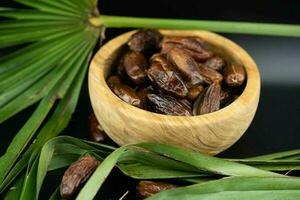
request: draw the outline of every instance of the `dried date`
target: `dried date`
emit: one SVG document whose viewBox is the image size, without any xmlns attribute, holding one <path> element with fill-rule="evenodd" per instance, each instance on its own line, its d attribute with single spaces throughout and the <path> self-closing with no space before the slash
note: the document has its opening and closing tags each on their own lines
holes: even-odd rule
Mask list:
<svg viewBox="0 0 300 200">
<path fill-rule="evenodd" d="M 168 57 L 170 61 L 174 64 L 184 77 L 188 80 L 189 84 L 193 86 L 194 85 L 202 84 L 204 81 L 204 77 L 201 76 L 198 65 L 194 59 L 188 55 L 182 50 L 178 48 L 174 48 L 168 53 Z"/>
<path fill-rule="evenodd" d="M 168 67 L 170 64 L 167 59 L 165 55 L 165 54 L 158 53 L 156 54 L 155 54 L 150 58 L 151 64 L 156 63 L 156 62 L 161 64 L 163 67 L 167 65 Z"/>
<path fill-rule="evenodd" d="M 222 74 L 215 70 L 204 65 L 200 64 L 199 65 L 199 72 L 203 78 L 204 82 L 208 84 L 213 84 L 211 83 L 218 82 L 218 83 L 222 82 L 223 78 Z"/>
<path fill-rule="evenodd" d="M 181 99 L 178 101 L 187 108 L 187 110 L 191 111 L 190 110 L 192 109 L 192 105 L 189 100 L 185 99 Z"/>
<path fill-rule="evenodd" d="M 101 125 L 99 123 L 94 113 L 92 113 L 89 117 L 89 135 L 92 140 L 92 141 L 99 142 L 104 141 L 107 136 Z"/>
<path fill-rule="evenodd" d="M 117 75 L 122 78 L 125 78 L 126 77 L 126 73 L 124 65 L 124 56 L 122 56 L 117 66 L 116 71 Z"/>
<path fill-rule="evenodd" d="M 180 43 L 167 42 L 163 42 L 161 45 L 161 52 L 162 54 L 166 54 L 170 52 L 173 48 L 182 48 L 182 45 L 178 44 Z"/>
<path fill-rule="evenodd" d="M 112 91 L 121 99 L 127 103 L 137 107 L 141 108 L 143 107 L 141 99 L 138 96 L 133 89 L 126 85 L 122 83 L 120 79 L 116 76 L 111 76 L 113 77 L 108 78 L 107 82 Z"/>
<path fill-rule="evenodd" d="M 237 86 L 241 86 L 246 78 L 246 73 L 244 68 L 242 65 L 235 63 L 231 63 L 233 64 L 228 65 L 224 68 L 223 75 L 224 75 L 224 79 L 227 85 L 230 86 L 236 87 Z"/>
<path fill-rule="evenodd" d="M 147 53 L 156 49 L 159 47 L 159 44 L 163 36 L 162 35 L 159 31 L 152 29 L 143 29 L 136 32 L 136 33 L 132 35 L 128 42 L 128 45 L 132 51 L 144 53 Z"/>
<path fill-rule="evenodd" d="M 137 92 L 137 96 L 141 99 L 142 103 L 142 107 L 145 109 L 147 109 L 147 95 L 154 92 L 154 90 L 152 86 L 150 85 L 151 86 L 140 88 Z"/>
<path fill-rule="evenodd" d="M 137 186 L 136 188 L 138 196 L 143 199 L 155 195 L 153 194 L 157 194 L 159 192 L 171 189 L 174 189 L 178 187 L 177 185 L 172 184 L 163 182 L 145 181 L 140 181 Z"/>
<path fill-rule="evenodd" d="M 160 63 L 156 62 L 152 64 L 152 65 L 147 71 L 148 78 L 160 89 L 164 91 L 165 93 L 182 98 L 186 97 L 188 93 L 188 89 L 186 88 L 185 84 L 179 75 L 174 71 L 170 65 L 166 65 L 162 66 Z"/>
<path fill-rule="evenodd" d="M 195 61 L 201 62 L 206 60 L 212 56 L 210 55 L 209 55 L 202 53 L 197 52 L 189 49 L 184 49 L 184 48 L 182 49 L 186 52 L 185 53 L 192 57 Z"/>
<path fill-rule="evenodd" d="M 204 47 L 204 41 L 199 38 L 195 37 L 178 37 L 170 36 L 168 37 L 164 37 L 164 38 L 161 45 L 162 49 L 162 53 L 167 53 L 174 48 L 179 48 L 183 50 L 189 55 L 193 57 L 196 61 L 205 61 L 213 56 L 213 53 L 205 48 Z"/>
<path fill-rule="evenodd" d="M 194 104 L 193 113 L 193 114 L 198 115 L 209 113 L 216 111 L 220 109 L 220 98 L 221 88 L 220 84 L 216 83 L 214 83 L 207 87 L 207 88 L 202 95 L 199 96 Z"/>
<path fill-rule="evenodd" d="M 219 56 L 215 56 L 215 57 L 209 59 L 204 63 L 204 67 L 205 66 L 209 68 L 213 69 L 217 71 L 222 71 L 222 70 L 225 65 L 225 61 L 221 58 Z"/>
<path fill-rule="evenodd" d="M 230 92 L 227 90 L 221 90 L 220 95 L 220 99 L 221 103 L 222 101 L 226 101 L 230 96 Z"/>
<path fill-rule="evenodd" d="M 187 96 L 188 100 L 193 101 L 204 91 L 204 87 L 201 85 L 196 85 L 198 86 L 194 86 L 190 88 L 189 87 L 188 98 Z"/>
<path fill-rule="evenodd" d="M 126 72 L 128 76 L 135 84 L 139 85 L 144 83 L 146 77 L 146 73 L 145 70 L 147 66 L 147 61 L 143 54 L 136 52 L 131 51 L 126 54 L 125 55 L 123 59 L 123 65 Z"/>
<path fill-rule="evenodd" d="M 92 156 L 88 155 L 82 157 L 78 160 L 72 164 L 70 166 L 64 173 L 60 187 L 60 192 L 61 196 L 65 199 L 73 199 L 84 182 L 88 181 L 87 180 L 92 174 L 98 166 L 100 163 L 97 159 Z"/>
<path fill-rule="evenodd" d="M 175 98 L 171 96 L 159 94 L 148 94 L 147 97 L 148 103 L 151 110 L 158 113 L 169 115 L 186 116 L 190 116 L 191 114 L 191 110 L 187 109 L 186 105 L 184 105 Z"/>
<path fill-rule="evenodd" d="M 198 115 L 213 112 L 229 104 L 235 100 L 234 96 L 239 95 L 243 92 L 246 79 L 246 72 L 243 66 L 235 63 L 228 63 L 229 57 L 225 61 L 219 51 L 213 52 L 214 48 L 199 37 L 194 36 L 190 37 L 174 36 L 162 36 L 158 31 L 150 29 L 144 29 L 138 31 L 130 37 L 128 42 L 129 50 L 122 56 L 116 71 L 117 77 L 110 77 L 107 82 L 113 92 L 124 101 L 135 106 L 146 110 L 169 115 Z"/>
</svg>

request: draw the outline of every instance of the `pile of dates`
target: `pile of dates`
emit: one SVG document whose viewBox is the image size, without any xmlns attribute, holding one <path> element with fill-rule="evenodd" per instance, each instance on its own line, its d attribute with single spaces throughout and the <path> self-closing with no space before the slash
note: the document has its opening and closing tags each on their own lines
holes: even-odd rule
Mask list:
<svg viewBox="0 0 300 200">
<path fill-rule="evenodd" d="M 138 31 L 132 35 L 127 44 L 127 49 L 121 56 L 112 72 L 111 76 L 107 78 L 107 83 L 113 92 L 121 99 L 129 104 L 149 111 L 168 115 L 185 116 L 200 115 L 216 111 L 228 105 L 236 99 L 242 92 L 244 88 L 246 80 L 246 73 L 244 68 L 241 64 L 227 61 L 208 48 L 206 43 L 201 38 L 197 37 L 163 36 L 159 31 L 150 29 L 144 29 Z"/>
</svg>

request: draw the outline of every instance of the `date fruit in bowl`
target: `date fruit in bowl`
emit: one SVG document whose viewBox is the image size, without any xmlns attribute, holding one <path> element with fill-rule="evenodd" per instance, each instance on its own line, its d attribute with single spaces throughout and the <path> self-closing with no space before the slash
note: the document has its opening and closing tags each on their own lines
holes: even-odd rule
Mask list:
<svg viewBox="0 0 300 200">
<path fill-rule="evenodd" d="M 246 73 L 242 65 L 224 59 L 214 51 L 205 47 L 205 41 L 198 37 L 163 36 L 159 31 L 150 29 L 144 29 L 138 31 L 130 37 L 127 43 L 128 48 L 118 61 L 118 65 L 112 69 L 111 75 L 107 78 L 107 82 L 110 88 L 120 99 L 129 104 L 149 111 L 167 115 L 184 116 L 198 115 L 210 113 L 229 105 L 234 100 L 233 96 L 239 96 L 243 91 L 246 81 Z M 150 87 L 154 89 L 144 97 L 137 94 L 140 91 Z M 227 95 L 221 98 L 221 94 L 225 94 L 225 89 Z M 183 101 L 189 103 L 183 105 Z M 123 71 L 122 75 L 119 71 Z"/>
<path fill-rule="evenodd" d="M 156 31 L 143 30 L 129 32 L 114 38 L 101 48 L 92 61 L 89 73 L 89 89 L 91 101 L 96 117 L 109 137 L 120 145 L 143 142 L 155 142 L 175 145 L 183 147 L 213 155 L 225 150 L 238 140 L 243 134 L 251 123 L 257 108 L 260 92 L 260 78 L 259 71 L 254 61 L 243 49 L 233 42 L 217 34 L 206 31 L 188 31 L 168 30 Z M 124 59 L 129 60 L 124 67 Z"/>
</svg>

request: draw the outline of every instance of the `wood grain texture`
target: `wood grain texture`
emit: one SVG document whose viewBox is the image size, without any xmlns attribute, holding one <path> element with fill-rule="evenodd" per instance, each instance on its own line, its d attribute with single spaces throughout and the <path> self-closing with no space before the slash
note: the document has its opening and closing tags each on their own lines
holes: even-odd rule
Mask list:
<svg viewBox="0 0 300 200">
<path fill-rule="evenodd" d="M 198 116 L 170 116 L 153 113 L 137 108 L 126 103 L 113 94 L 107 85 L 105 80 L 110 71 L 110 69 L 116 59 L 121 48 L 127 41 L 134 31 L 123 34 L 110 41 L 100 49 L 91 62 L 89 73 L 89 90 L 92 106 L 97 118 L 103 127 L 105 131 L 114 141 L 120 145 L 131 143 L 146 142 L 155 142 L 171 144 L 188 148 L 197 151 L 213 155 L 223 151 L 236 142 L 243 134 L 249 126 L 253 118 L 257 108 L 260 92 L 260 75 L 257 66 L 253 60 L 241 47 L 229 40 L 221 36 L 211 32 L 203 31 L 184 31 L 162 30 L 163 34 L 168 35 L 191 36 L 198 36 L 209 43 L 213 49 L 224 56 L 229 60 L 233 60 L 244 65 L 247 73 L 247 83 L 244 91 L 239 98 L 228 106 L 216 112 Z"/>
</svg>

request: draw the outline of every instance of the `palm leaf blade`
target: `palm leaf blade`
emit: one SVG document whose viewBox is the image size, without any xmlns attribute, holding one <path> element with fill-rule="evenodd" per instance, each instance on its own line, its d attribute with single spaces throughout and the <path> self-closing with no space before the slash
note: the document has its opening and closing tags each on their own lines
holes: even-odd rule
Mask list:
<svg viewBox="0 0 300 200">
<path fill-rule="evenodd" d="M 21 159 L 16 163 L 14 167 L 6 177 L 0 186 L 1 191 L 6 188 L 9 183 L 26 167 L 26 163 L 30 160 L 29 159 L 32 154 L 37 154 L 38 152 L 47 141 L 53 137 L 57 136 L 67 125 L 75 109 L 78 99 L 80 91 L 81 85 L 83 81 L 88 64 L 89 56 L 85 55 L 85 60 L 81 64 L 82 67 L 76 76 L 77 76 L 73 81 L 72 85 L 66 94 L 66 95 L 59 103 L 57 107 L 49 120 L 41 130 L 37 136 L 35 143 L 31 145 L 28 149 L 23 155 Z M 90 41 L 90 49 L 85 50 L 89 53 L 95 44 L 95 41 Z M 63 84 L 58 85 L 64 85 Z"/>
<path fill-rule="evenodd" d="M 44 28 L 42 27 L 49 26 L 64 25 L 68 25 L 78 23 L 78 21 L 72 21 L 68 20 L 64 21 L 43 20 L 9 20 L 1 22 L 0 23 L 0 30 L 4 30 L 11 29 L 20 28 L 39 27 Z"/>
<path fill-rule="evenodd" d="M 51 90 L 52 85 L 47 82 L 48 78 L 48 77 L 44 77 L 39 84 L 36 84 L 12 101 L 11 101 L 6 105 L 0 109 L 0 121 L 3 121 L 7 119 L 22 110 L 30 105 L 31 105 L 37 101 L 45 95 L 50 88 Z M 54 70 L 54 73 L 49 78 L 54 77 L 57 75 Z M 45 88 L 49 88 L 48 90 Z"/>
<path fill-rule="evenodd" d="M 36 174 L 38 163 L 38 159 L 35 159 L 32 165 L 29 165 L 27 168 L 27 170 L 21 194 L 20 199 L 23 200 L 30 199 L 34 199 L 31 197 L 34 197 L 36 192 L 35 190 L 36 180 Z"/>
<path fill-rule="evenodd" d="M 192 200 L 197 199 L 217 200 L 215 199 L 226 200 L 230 199 L 249 200 L 254 198 L 257 199 L 270 199 L 270 197 L 281 197 L 277 199 L 289 199 L 293 200 L 299 198 L 300 192 L 299 188 L 300 184 L 300 179 L 296 178 L 272 178 L 243 177 L 239 178 L 227 178 L 215 181 L 211 181 L 206 183 L 198 184 L 190 186 L 162 192 L 155 195 L 148 200 L 173 199 L 177 200 L 186 198 Z"/>
<path fill-rule="evenodd" d="M 81 16 L 75 13 L 74 14 L 74 10 L 70 9 L 63 4 L 59 1 L 42 1 L 24 0 L 15 0 L 18 2 L 25 5 L 38 9 L 38 10 L 54 14 L 62 15 L 72 17 L 79 17 Z"/>
<path fill-rule="evenodd" d="M 21 174 L 14 182 L 12 185 L 12 186 L 6 194 L 4 200 L 13 200 L 20 199 L 20 197 L 22 190 L 22 186 L 24 181 L 25 175 Z"/>
<path fill-rule="evenodd" d="M 52 107 L 54 103 L 54 99 L 52 99 L 52 95 L 48 95 L 48 97 L 43 99 L 36 110 L 30 118 L 18 133 L 10 144 L 6 151 L 6 152 L 0 159 L 0 183 L 3 183 L 2 182 L 23 150 L 24 150 L 26 145 L 32 137 L 37 129 L 38 129 Z"/>
<path fill-rule="evenodd" d="M 27 126 L 24 126 L 24 130 L 17 134 L 15 139 L 13 140 L 17 142 L 12 142 L 10 148 L 8 148 L 8 153 L 3 157 L 1 157 L 1 161 L 0 165 L 2 164 L 4 165 L 10 163 L 8 160 L 12 160 L 14 157 L 13 161 L 17 159 L 15 157 L 19 154 L 13 154 L 16 152 L 21 152 L 26 144 L 32 137 L 33 132 L 37 129 L 38 126 L 35 127 L 33 122 L 36 122 L 39 126 L 41 122 L 42 121 L 38 121 L 37 122 L 38 118 L 43 119 L 44 118 L 37 114 L 38 117 L 35 118 L 35 115 L 33 115 L 32 119 L 33 120 L 28 122 Z M 77 74 L 78 70 L 78 66 L 82 66 L 83 61 L 82 58 L 78 60 L 77 56 L 82 52 L 80 50 L 72 59 L 74 60 L 70 62 L 69 61 L 67 68 L 71 67 L 74 63 L 75 65 L 75 74 Z M 43 108 L 44 109 L 47 104 L 46 102 L 51 101 L 53 106 L 54 100 L 57 94 L 56 89 L 54 89 L 54 91 L 49 94 L 42 102 L 40 107 L 41 109 Z M 64 81 L 68 86 L 71 79 L 71 81 L 75 78 L 74 73 L 70 73 L 72 74 L 68 76 L 72 78 L 64 80 Z M 22 147 L 22 149 L 15 151 L 17 150 L 12 148 L 14 148 L 14 146 Z M 25 139 L 25 144 L 20 144 L 19 141 L 24 141 Z M 3 172 L 0 177 L 5 177 Z M 87 53 L 80 57 L 86 57 L 87 55 L 86 56 Z M 4 158 L 9 159 L 4 162 Z M 0 170 L 4 168 L 3 165 L 1 168 L 0 166 Z M 56 79 L 60 79 L 59 75 Z M 50 107 L 46 110 L 49 111 Z M 13 162 L 9 165 L 12 166 Z M 44 112 L 44 115 L 48 113 Z M 31 129 L 32 127 L 31 131 L 27 131 Z M 77 63 L 73 62 L 77 61 Z M 58 86 L 61 87 L 63 86 Z"/>
<path fill-rule="evenodd" d="M 49 13 L 41 11 L 35 10 L 19 10 L 19 9 L 17 10 L 1 11 L 0 14 L 1 17 L 5 17 L 17 19 L 37 20 L 62 20 L 64 21 L 69 20 L 71 21 L 77 20 L 79 20 L 71 16 L 67 16 Z"/>
<path fill-rule="evenodd" d="M 136 164 L 120 164 L 118 165 L 122 172 L 126 175 L 136 179 L 169 179 L 182 178 L 201 177 L 202 175 L 196 172 L 194 172 L 182 171 L 169 168 L 163 168 L 139 163 L 134 163 Z"/>
<path fill-rule="evenodd" d="M 54 30 L 58 28 L 59 29 L 63 28 L 63 27 L 67 28 L 72 29 L 80 23 L 75 24 L 77 23 L 62 24 L 56 23 L 52 25 L 37 26 L 35 27 L 25 27 L 8 29 L 4 29 L 0 30 L 0 34 L 2 39 L 4 40 L 14 36 L 15 35 L 20 36 L 24 36 L 23 35 L 19 34 L 24 32 L 27 33 L 35 34 L 42 31 L 44 32 L 49 31 L 50 33 Z M 13 36 L 10 36 L 11 35 Z M 11 37 L 8 37 L 9 36 Z"/>
<path fill-rule="evenodd" d="M 74 62 L 74 59 L 69 61 L 69 59 L 60 65 L 59 65 L 49 73 L 36 82 L 33 86 L 29 88 L 23 88 L 27 86 L 25 85 L 27 84 L 17 84 L 17 89 L 9 90 L 5 93 L 1 95 L 0 96 L 1 100 L 0 101 L 0 105 L 5 99 L 6 101 L 5 103 L 12 101 L 7 105 L 10 105 L 13 109 L 13 107 L 17 108 L 16 110 L 24 108 L 38 100 L 47 94 L 66 74 L 71 67 Z M 78 45 L 78 47 L 74 48 L 72 52 L 71 50 L 68 56 L 75 56 L 75 58 L 81 53 L 80 48 L 84 48 L 86 46 L 82 45 Z M 40 76 L 37 76 L 29 80 L 29 84 L 35 81 L 35 79 L 39 77 Z M 13 100 L 11 99 L 18 94 L 19 94 L 21 95 L 17 97 Z M 77 50 L 78 50 L 77 54 L 73 55 Z M 26 91 L 21 94 L 20 93 L 26 89 Z M 23 104 L 20 103 L 23 101 Z M 57 96 L 59 97 L 59 93 Z M 24 101 L 26 101 L 25 105 Z M 21 107 L 18 105 L 22 105 Z M 41 72 L 39 75 L 42 74 Z M 74 71 L 73 68 L 72 71 Z"/>
<path fill-rule="evenodd" d="M 65 5 L 65 6 L 70 8 L 71 9 L 75 11 L 73 12 L 82 13 L 89 14 L 90 12 L 91 11 L 86 8 L 82 7 L 81 6 L 80 4 L 76 2 L 75 4 L 74 1 L 68 0 L 60 0 L 60 3 Z"/>
<path fill-rule="evenodd" d="M 58 189 L 60 189 L 59 185 L 50 197 L 49 200 L 62 200 L 61 196 L 60 195 L 60 190 Z"/>
<path fill-rule="evenodd" d="M 76 26 L 72 25 L 68 26 L 62 26 L 51 29 L 38 30 L 30 32 L 21 32 L 17 31 L 13 33 L 2 35 L 0 35 L 0 48 L 12 46 L 14 45 L 37 41 L 43 39 L 43 40 L 53 38 L 57 33 L 57 35 L 61 34 L 65 32 L 70 32 L 76 29 Z"/>
<path fill-rule="evenodd" d="M 0 59 L 0 121 L 2 122 L 11 116 L 32 104 L 43 98 L 37 109 L 29 120 L 14 138 L 5 155 L 1 157 L 0 170 L 0 190 L 2 193 L 17 176 L 27 166 L 27 175 L 24 182 L 20 199 L 27 199 L 35 195 L 35 176 L 36 171 L 35 167 L 37 162 L 33 162 L 38 154 L 43 144 L 53 137 L 58 135 L 67 125 L 75 109 L 78 99 L 81 86 L 85 76 L 91 53 L 99 36 L 98 29 L 89 27 L 87 20 L 91 13 L 91 1 L 78 2 L 80 6 L 79 8 L 76 2 L 68 0 L 52 1 L 47 1 L 17 0 L 21 4 L 32 7 L 34 10 L 0 9 L 0 16 L 14 19 L 0 23 L 0 48 L 13 46 L 21 44 L 26 46 L 5 57 Z M 61 99 L 57 105 L 48 122 L 41 126 L 57 99 Z M 35 142 L 30 144 L 35 137 L 35 133 L 39 128 L 40 130 L 36 137 Z M 30 46 L 26 44 L 33 42 Z"/>
<path fill-rule="evenodd" d="M 83 40 L 82 35 L 83 34 L 78 33 L 68 38 L 66 38 L 62 41 L 60 43 L 56 42 L 57 45 L 51 45 L 48 49 L 42 48 L 46 49 L 38 55 L 36 55 L 33 59 L 29 60 L 30 59 L 26 57 L 26 59 L 30 61 L 26 63 L 23 66 L 18 68 L 14 70 L 9 71 L 0 75 L 1 76 L 0 85 L 0 91 L 4 91 L 8 86 L 17 81 L 21 81 L 19 80 L 23 78 L 22 77 L 29 79 L 28 75 L 29 76 L 34 76 L 40 72 L 44 72 L 46 68 L 48 68 L 60 62 L 68 52 L 66 49 L 71 50 L 77 46 L 77 41 Z M 34 75 L 32 74 L 35 73 Z"/>
<path fill-rule="evenodd" d="M 249 160 L 269 160 L 280 159 L 284 159 L 294 156 L 299 156 L 300 154 L 300 150 L 298 149 L 296 150 L 285 151 L 283 152 L 270 154 L 259 156 L 258 156 L 247 158 Z"/>
<path fill-rule="evenodd" d="M 17 68 L 21 66 L 23 66 L 37 57 L 41 55 L 46 56 L 45 52 L 51 49 L 55 48 L 55 46 L 59 45 L 69 38 L 70 37 L 82 30 L 81 28 L 73 28 L 75 29 L 67 30 L 67 31 L 52 35 L 52 38 L 47 40 L 40 41 L 20 49 L 10 54 L 5 57 L 1 58 L 0 63 L 0 80 L 3 80 L 4 76 L 3 73 Z M 13 75 L 14 73 L 15 75 L 15 71 L 10 73 Z"/>
<path fill-rule="evenodd" d="M 262 170 L 242 164 L 232 162 L 220 159 L 215 157 L 211 157 L 203 154 L 198 154 L 198 153 L 181 148 L 176 148 L 168 145 L 154 144 L 149 144 L 148 143 L 137 145 L 148 150 L 150 150 L 159 154 L 166 155 L 176 160 L 180 160 L 181 161 L 189 164 L 200 169 L 208 171 L 212 173 L 223 175 L 234 176 L 250 176 L 255 175 L 253 176 L 272 177 L 282 177 L 282 175 L 275 173 Z"/>
</svg>

